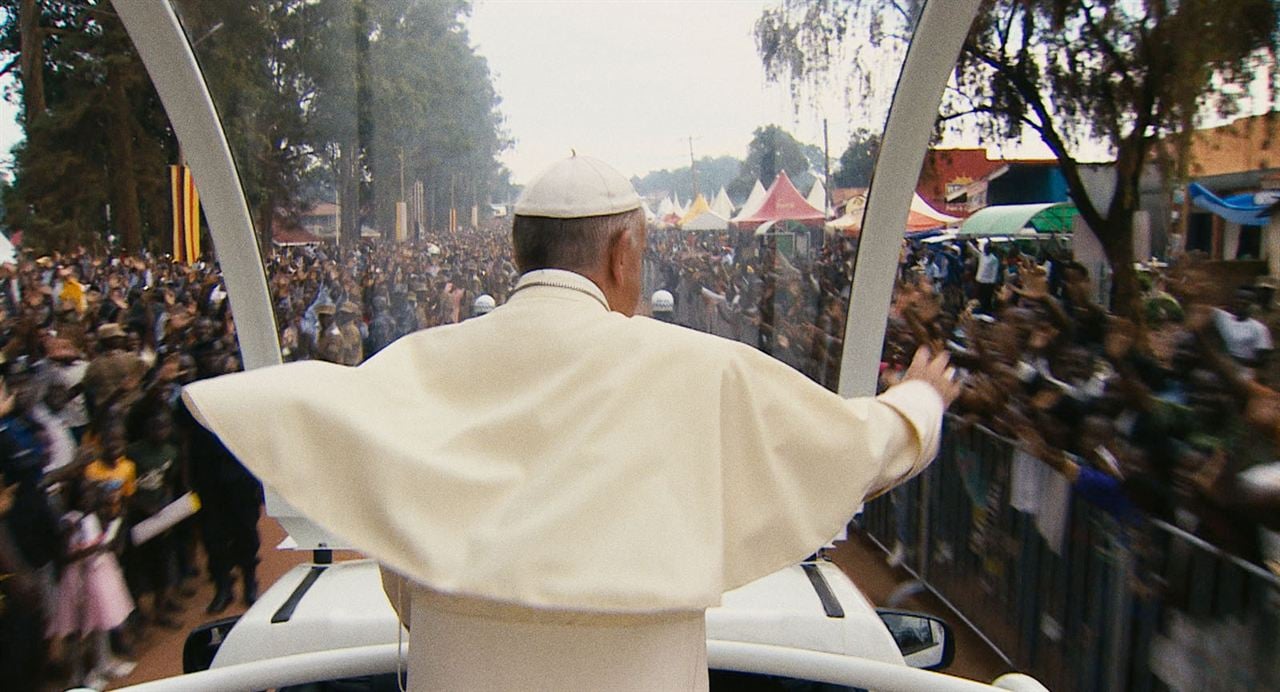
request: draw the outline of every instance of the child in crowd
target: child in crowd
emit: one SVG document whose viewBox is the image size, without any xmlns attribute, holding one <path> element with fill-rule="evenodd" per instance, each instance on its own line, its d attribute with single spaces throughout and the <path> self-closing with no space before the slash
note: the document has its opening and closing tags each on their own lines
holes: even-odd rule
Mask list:
<svg viewBox="0 0 1280 692">
<path fill-rule="evenodd" d="M 105 495 L 104 500 L 105 510 L 108 517 L 113 518 L 121 517 L 126 503 L 136 492 L 136 464 L 126 456 L 126 444 L 124 429 L 118 425 L 108 428 L 103 437 L 101 455 L 86 467 L 84 473 L 85 479 L 102 487 Z"/>
<path fill-rule="evenodd" d="M 69 510 L 63 515 L 61 523 L 66 539 L 65 561 L 58 587 L 59 598 L 49 623 L 49 634 L 58 639 L 70 637 L 71 684 L 101 689 L 109 678 L 127 675 L 134 664 L 112 657 L 108 633 L 125 622 L 134 606 L 125 584 L 119 564 L 111 547 L 113 531 L 104 528 L 99 515 L 106 506 L 101 488 L 83 479 L 66 483 L 65 490 Z M 86 675 L 81 644 L 91 640 L 94 648 L 94 665 Z"/>
</svg>

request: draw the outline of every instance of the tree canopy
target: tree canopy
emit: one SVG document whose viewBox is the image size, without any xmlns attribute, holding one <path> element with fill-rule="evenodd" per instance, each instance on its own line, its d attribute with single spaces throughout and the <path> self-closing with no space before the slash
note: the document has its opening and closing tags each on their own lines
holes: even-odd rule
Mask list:
<svg viewBox="0 0 1280 692">
<path fill-rule="evenodd" d="M 1226 117 L 1240 111 L 1243 94 L 1269 75 L 1268 97 L 1275 94 L 1278 0 L 1153 0 L 1148 2 L 1061 0 L 1031 3 L 1021 0 L 985 1 L 963 45 L 953 88 L 944 99 L 940 123 L 975 128 L 987 139 L 1009 140 L 1029 131 L 1040 138 L 1057 157 L 1073 201 L 1104 249 L 1115 274 L 1115 308 L 1133 314 L 1138 287 L 1132 267 L 1132 215 L 1138 208 L 1138 184 L 1144 165 L 1157 156 L 1160 141 L 1180 143 L 1165 163 L 1174 174 L 1185 166 L 1178 154 L 1205 113 Z M 837 61 L 843 45 L 875 46 L 908 38 L 922 2 L 899 0 L 886 12 L 882 3 L 865 0 L 836 0 L 820 3 L 785 0 L 779 9 L 766 11 L 757 24 L 757 46 L 770 75 L 800 83 L 838 68 L 857 81 L 875 68 L 871 53 L 854 51 L 850 62 Z M 1114 155 L 1114 195 L 1109 199 L 1090 199 L 1079 166 L 1082 150 L 1100 142 Z"/>
<path fill-rule="evenodd" d="M 677 193 L 682 199 L 688 200 L 694 197 L 692 174 L 688 165 L 674 170 L 666 169 L 652 171 L 641 177 L 636 177 L 631 181 L 641 195 Z M 698 191 L 711 200 L 722 186 L 727 187 L 737 178 L 742 166 L 742 160 L 732 156 L 704 157 L 696 162 Z"/>
<path fill-rule="evenodd" d="M 771 124 L 755 130 L 739 175 L 726 190 L 737 199 L 745 199 L 749 194 L 756 180 L 760 180 L 766 188 L 771 185 L 779 173 L 785 170 L 795 185 L 805 192 L 811 186 L 814 178 L 809 170 L 816 164 L 812 159 L 816 151 L 817 165 L 821 166 L 822 151 L 816 147 L 802 144 L 779 126 Z"/>
<path fill-rule="evenodd" d="M 264 234 L 276 218 L 293 216 L 317 199 L 340 202 L 345 230 L 368 224 L 388 233 L 394 225 L 396 202 L 410 195 L 415 181 L 423 181 L 427 216 L 442 225 L 451 204 L 463 209 L 487 201 L 492 187 L 509 185 L 495 156 L 508 145 L 486 61 L 474 51 L 462 22 L 471 4 L 463 0 L 175 0 L 174 5 L 192 43 L 223 123 L 258 231 Z M 169 227 L 168 164 L 179 162 L 177 144 L 153 87 L 118 19 L 105 1 L 1 0 L 0 48 L 13 59 L 8 68 L 18 74 L 26 140 L 15 152 L 14 184 L 4 193 L 9 227 L 24 229 L 29 243 L 51 247 L 98 241 L 113 232 L 126 249 L 165 245 Z"/>
<path fill-rule="evenodd" d="M 838 187 L 868 187 L 880 147 L 880 136 L 860 127 L 851 135 L 849 144 L 838 160 L 838 169 L 832 175 L 833 184 Z"/>
</svg>

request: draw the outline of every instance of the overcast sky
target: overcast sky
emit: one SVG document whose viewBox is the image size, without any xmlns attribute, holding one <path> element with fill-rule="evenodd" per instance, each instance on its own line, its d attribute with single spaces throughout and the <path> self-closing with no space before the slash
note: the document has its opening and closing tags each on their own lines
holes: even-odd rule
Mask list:
<svg viewBox="0 0 1280 692">
<path fill-rule="evenodd" d="M 630 2 L 593 0 L 478 0 L 467 26 L 479 52 L 488 59 L 514 146 L 503 158 L 518 182 L 525 182 L 545 166 L 569 153 L 571 148 L 607 160 L 628 175 L 689 164 L 689 136 L 696 157 L 722 155 L 744 156 L 754 128 L 775 122 L 806 142 L 821 146 L 823 116 L 829 118 L 832 156 L 842 152 L 849 133 L 842 98 L 833 98 L 823 107 L 805 104 L 797 113 L 787 86 L 767 84 L 751 31 L 763 8 L 776 3 L 753 0 L 634 0 Z M 888 103 L 878 108 L 882 121 Z"/>
<path fill-rule="evenodd" d="M 822 146 L 822 119 L 829 120 L 831 156 L 838 158 L 855 126 L 881 130 L 901 57 L 883 60 L 879 82 L 885 96 L 872 102 L 848 103 L 839 86 L 808 90 L 796 101 L 787 85 L 768 84 L 755 45 L 752 28 L 764 9 L 778 0 L 477 0 L 467 26 L 479 53 L 488 59 L 513 145 L 502 157 L 520 184 L 574 149 L 607 160 L 629 175 L 688 165 L 691 144 L 696 157 L 726 155 L 744 157 L 754 128 L 775 122 L 804 142 Z M 23 136 L 15 121 L 16 107 L 6 101 L 0 104 L 0 169 L 10 168 L 9 148 Z M 0 82 L 11 94 L 14 84 L 8 74 Z"/>
</svg>

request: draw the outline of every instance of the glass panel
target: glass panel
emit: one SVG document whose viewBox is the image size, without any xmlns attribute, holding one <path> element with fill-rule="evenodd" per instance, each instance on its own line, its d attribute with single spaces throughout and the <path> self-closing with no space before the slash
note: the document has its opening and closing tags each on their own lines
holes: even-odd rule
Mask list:
<svg viewBox="0 0 1280 692">
<path fill-rule="evenodd" d="M 887 40 L 832 54 L 856 53 L 874 69 L 852 87 L 814 72 L 794 84 L 766 85 L 765 53 L 778 77 L 777 42 L 786 22 L 840 19 L 766 14 L 768 3 L 666 5 L 494 4 L 330 1 L 218 2 L 174 0 L 227 131 L 265 257 L 287 359 L 320 357 L 355 363 L 407 331 L 465 320 L 483 295 L 501 305 L 518 276 L 511 262 L 509 208 L 518 188 L 570 146 L 586 146 L 633 178 L 654 214 L 645 273 L 645 296 L 663 289 L 673 296 L 675 322 L 758 346 L 833 389 L 836 383 L 856 240 L 824 229 L 827 207 L 865 187 L 906 43 Z M 729 226 L 757 182 L 770 191 L 784 171 L 760 217 Z M 905 40 L 914 25 L 917 3 L 905 3 L 881 28 Z M 723 186 L 726 196 L 702 219 L 685 218 L 700 194 L 709 208 Z M 812 189 L 830 168 L 836 182 L 831 196 Z M 862 148 L 838 163 L 846 141 L 855 133 Z M 834 138 L 830 157 L 821 149 L 824 117 Z M 566 103 L 601 103 L 595 111 L 565 111 Z M 614 40 L 616 26 L 635 26 L 636 37 Z M 802 207 L 809 217 L 780 211 Z M 565 69 L 582 79 L 565 82 Z"/>
<path fill-rule="evenodd" d="M 1239 607 L 1212 597 L 1235 587 L 1225 580 L 1232 558 L 1189 554 L 1175 526 L 1260 567 L 1266 560 L 1267 521 L 1240 493 L 1243 484 L 1275 472 L 1277 434 L 1274 286 L 1278 286 L 1275 144 L 1270 140 L 1275 8 L 1265 3 L 1217 3 L 1203 16 L 1183 2 L 1167 15 L 1159 3 L 1075 3 L 1056 8 L 1016 2 L 984 3 L 941 109 L 942 128 L 919 177 L 883 359 L 885 387 L 901 374 L 912 351 L 924 344 L 947 349 L 968 384 L 951 411 L 940 457 L 925 478 L 871 505 L 876 530 L 903 563 L 923 566 L 931 585 L 980 628 L 1013 662 L 1052 689 L 1144 687 L 1211 685 L 1228 676 L 1244 688 L 1274 679 L 1275 658 L 1228 646 L 1197 649 L 1192 642 L 1213 641 L 1222 622 L 1247 623 L 1245 615 L 1206 615 Z M 1221 28 L 1255 11 L 1268 29 L 1236 34 Z M 1280 583 L 1273 580 L 1254 611 L 1274 620 Z M 1185 673 L 1166 663 L 1193 657 L 1199 662 Z M 1183 51 L 1192 45 L 1215 44 L 1214 51 Z M 1082 634 L 1101 644 L 1081 650 Z M 1174 55 L 1181 68 L 1158 68 Z"/>
</svg>

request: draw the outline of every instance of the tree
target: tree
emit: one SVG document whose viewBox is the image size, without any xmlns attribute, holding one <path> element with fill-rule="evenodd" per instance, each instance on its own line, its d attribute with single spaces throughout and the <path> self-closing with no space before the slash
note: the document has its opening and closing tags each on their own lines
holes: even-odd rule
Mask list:
<svg viewBox="0 0 1280 692">
<path fill-rule="evenodd" d="M 814 178 L 809 172 L 812 165 L 802 145 L 790 134 L 778 126 L 773 124 L 755 129 L 739 176 L 729 185 L 728 192 L 736 198 L 743 199 L 748 196 L 756 180 L 760 180 L 765 187 L 769 187 L 780 172 L 785 171 L 798 187 L 806 188 L 811 185 Z"/>
<path fill-rule="evenodd" d="M 1185 152 L 1193 129 L 1205 112 L 1226 116 L 1239 112 L 1242 95 L 1264 74 L 1275 80 L 1279 9 L 1276 0 L 1153 0 L 1146 2 L 1087 0 L 991 0 L 985 2 L 965 41 L 957 68 L 956 89 L 944 99 L 941 123 L 970 123 L 986 138 L 1019 136 L 1025 131 L 1034 132 L 1056 156 L 1070 194 L 1087 226 L 1097 237 L 1114 272 L 1113 309 L 1123 314 L 1136 316 L 1140 289 L 1133 269 L 1132 220 L 1139 203 L 1139 179 L 1145 165 L 1155 159 L 1174 173 L 1185 170 Z M 904 40 L 921 3 L 898 1 L 889 13 L 871 0 L 842 0 L 811 4 L 786 0 L 780 8 L 764 12 L 756 27 L 758 49 L 771 76 L 803 81 L 830 70 L 838 44 Z M 1094 200 L 1087 194 L 1079 162 L 1083 145 L 1102 142 L 1114 156 L 1114 194 L 1109 200 Z M 855 77 L 870 72 L 869 58 L 861 53 L 849 67 Z M 1173 142 L 1173 154 L 1165 157 L 1157 143 Z"/>
<path fill-rule="evenodd" d="M 868 187 L 880 147 L 880 135 L 872 133 L 864 128 L 859 128 L 851 136 L 849 144 L 839 159 L 837 171 L 832 175 L 833 184 L 838 187 L 853 188 Z"/>
<path fill-rule="evenodd" d="M 740 159 L 732 156 L 704 157 L 696 162 L 698 189 L 710 201 L 721 187 L 728 187 L 739 176 L 743 163 Z M 689 165 L 674 170 L 664 169 L 650 172 L 641 177 L 633 178 L 632 183 L 641 194 L 677 194 L 683 199 L 694 199 L 692 177 Z"/>
<path fill-rule="evenodd" d="M 8 0 L 0 4 L 6 11 L 0 22 L 0 49 L 18 57 L 9 67 L 18 71 L 25 141 L 15 149 L 14 182 L 5 192 L 6 223 L 26 231 L 26 242 L 39 250 L 76 244 L 100 245 L 108 234 L 116 235 L 123 250 L 136 250 L 168 228 L 167 166 L 176 144 L 154 89 L 117 16 L 94 3 Z"/>
</svg>

